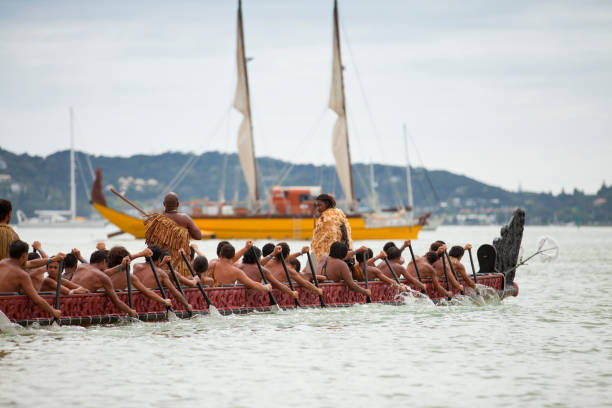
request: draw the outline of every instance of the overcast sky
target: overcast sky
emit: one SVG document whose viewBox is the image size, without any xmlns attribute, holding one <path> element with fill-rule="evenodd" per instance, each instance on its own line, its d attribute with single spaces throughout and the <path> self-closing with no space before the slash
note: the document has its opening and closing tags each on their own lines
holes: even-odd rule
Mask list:
<svg viewBox="0 0 612 408">
<path fill-rule="evenodd" d="M 512 190 L 553 191 L 577 187 L 591 193 L 612 179 L 612 1 L 494 1 L 490 0 L 426 1 L 339 1 L 352 157 L 355 162 L 405 163 L 403 122 L 418 148 L 426 168 L 444 169 Z M 241 116 L 231 108 L 235 83 L 236 1 L 0 1 L 0 146 L 12 151 L 46 155 L 69 147 L 68 106 L 75 107 L 77 148 L 90 153 L 127 156 L 138 153 L 236 151 L 235 135 Z M 332 0 L 243 0 L 247 56 L 254 58 L 249 64 L 256 156 L 267 156 L 305 163 L 332 163 L 331 132 L 335 116 L 327 107 L 331 74 Z M 412 144 L 410 148 L 412 164 L 420 165 Z"/>
</svg>

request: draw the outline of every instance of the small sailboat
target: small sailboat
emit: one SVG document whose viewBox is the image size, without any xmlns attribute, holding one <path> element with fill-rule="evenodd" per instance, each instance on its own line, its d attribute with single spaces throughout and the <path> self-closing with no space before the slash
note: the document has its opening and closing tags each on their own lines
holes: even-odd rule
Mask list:
<svg viewBox="0 0 612 408">
<path fill-rule="evenodd" d="M 75 171 L 76 173 L 74 142 L 74 112 L 72 106 L 69 110 L 70 118 L 70 136 L 71 140 L 70 155 L 70 206 L 69 210 L 35 210 L 36 217 L 28 218 L 20 209 L 16 213 L 18 222 L 16 227 L 20 228 L 102 228 L 106 223 L 102 220 L 89 220 L 83 217 L 77 217 L 76 212 L 76 190 Z"/>
<path fill-rule="evenodd" d="M 321 192 L 321 186 L 276 186 L 272 189 L 268 212 L 263 213 L 259 192 L 257 163 L 255 153 L 247 64 L 245 48 L 241 0 L 239 1 L 237 15 L 237 46 L 236 50 L 237 82 L 233 105 L 243 116 L 238 132 L 237 142 L 238 154 L 249 196 L 247 209 L 237 208 L 231 213 L 207 214 L 200 208 L 193 208 L 191 216 L 200 229 L 221 239 L 240 238 L 261 239 L 265 238 L 310 240 L 312 236 L 314 224 L 312 217 L 315 196 Z M 332 149 L 336 164 L 336 169 L 345 198 L 342 202 L 346 204 L 346 211 L 354 240 L 373 239 L 416 239 L 427 217 L 420 217 L 416 223 L 404 209 L 394 212 L 376 212 L 358 213 L 354 192 L 352 168 L 349 144 L 341 53 L 337 3 L 334 1 L 333 22 L 333 46 L 332 79 L 328 107 L 337 114 L 332 137 Z M 92 204 L 100 214 L 123 231 L 142 239 L 145 229 L 142 220 L 108 207 L 102 191 L 101 173 L 92 188 Z"/>
</svg>

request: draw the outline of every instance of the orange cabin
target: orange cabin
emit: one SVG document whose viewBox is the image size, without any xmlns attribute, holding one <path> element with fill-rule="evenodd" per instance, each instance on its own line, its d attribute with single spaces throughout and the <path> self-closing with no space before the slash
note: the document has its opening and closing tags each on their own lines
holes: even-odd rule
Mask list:
<svg viewBox="0 0 612 408">
<path fill-rule="evenodd" d="M 275 186 L 272 188 L 271 201 L 271 206 L 276 214 L 312 214 L 314 206 L 314 198 L 320 194 L 321 194 L 321 186 L 293 186 L 287 187 Z"/>
</svg>

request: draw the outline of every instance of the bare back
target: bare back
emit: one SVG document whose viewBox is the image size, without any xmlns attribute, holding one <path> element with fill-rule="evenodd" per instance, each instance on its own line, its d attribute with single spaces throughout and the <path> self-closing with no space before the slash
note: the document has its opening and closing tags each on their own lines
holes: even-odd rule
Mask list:
<svg viewBox="0 0 612 408">
<path fill-rule="evenodd" d="M 202 236 L 201 230 L 197 227 L 192 219 L 189 215 L 180 213 L 175 213 L 165 212 L 164 215 L 168 218 L 175 222 L 176 224 L 185 228 L 189 231 L 190 235 L 193 239 L 200 240 Z"/>
<path fill-rule="evenodd" d="M 29 274 L 13 262 L 10 261 L 10 257 L 0 261 L 0 292 L 21 292 L 24 279 L 27 279 L 31 281 Z"/>
<path fill-rule="evenodd" d="M 150 288 L 158 288 L 157 282 L 150 266 L 147 262 L 142 263 L 138 263 L 133 266 L 133 274 L 142 282 L 145 287 Z M 167 275 L 163 269 L 156 267 L 156 271 L 161 282 L 163 281 L 164 275 Z"/>
<path fill-rule="evenodd" d="M 242 263 L 237 267 L 240 269 L 246 274 L 246 276 L 255 281 L 259 282 L 262 280 L 261 275 L 258 268 L 256 264 L 248 264 Z M 265 268 L 262 267 L 262 269 L 266 275 L 266 277 L 268 277 L 270 272 Z"/>
<path fill-rule="evenodd" d="M 72 277 L 71 281 L 76 284 L 85 288 L 93 292 L 99 289 L 104 289 L 106 284 L 110 279 L 106 274 L 94 266 L 89 264 L 80 264 L 77 268 Z"/>
</svg>

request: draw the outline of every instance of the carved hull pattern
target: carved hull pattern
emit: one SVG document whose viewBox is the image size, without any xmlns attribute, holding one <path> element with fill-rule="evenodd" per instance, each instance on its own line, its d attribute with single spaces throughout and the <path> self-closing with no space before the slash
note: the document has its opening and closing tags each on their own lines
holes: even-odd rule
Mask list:
<svg viewBox="0 0 612 408">
<path fill-rule="evenodd" d="M 121 320 L 125 314 L 119 311 L 110 301 L 104 293 L 61 296 L 62 324 L 83 325 L 91 324 L 112 323 Z M 241 285 L 205 289 L 214 306 L 223 314 L 238 313 L 245 313 L 258 310 L 269 310 L 269 299 L 268 294 L 248 289 Z M 42 325 L 51 324 L 51 316 L 35 305 L 26 295 L 12 294 L 0 295 L 0 310 L 4 312 L 9 319 L 23 325 L 29 325 L 37 322 Z M 322 283 L 325 305 L 332 307 L 339 307 L 366 302 L 365 296 L 349 290 L 343 283 Z M 142 321 L 158 321 L 167 319 L 165 307 L 161 304 L 153 301 L 137 291 L 132 291 L 133 304 Z M 518 295 L 518 287 L 514 285 L 504 290 L 503 274 L 495 273 L 478 276 L 479 283 L 493 288 L 503 297 Z M 372 293 L 372 302 L 393 304 L 398 291 L 389 285 L 379 281 L 369 282 Z M 208 306 L 197 288 L 184 288 L 185 295 L 196 312 L 202 314 L 208 313 Z M 318 295 L 297 286 L 300 303 L 308 307 L 320 307 Z M 294 308 L 295 304 L 292 297 L 277 290 L 273 291 L 279 305 L 283 308 Z M 427 293 L 433 301 L 441 298 L 430 281 L 427 284 Z M 173 299 L 173 308 L 179 317 L 187 316 L 185 308 Z M 55 298 L 53 294 L 45 294 L 41 296 L 50 304 L 54 304 Z M 117 292 L 118 297 L 127 304 L 128 300 L 127 292 Z M 360 282 L 361 287 L 365 286 L 365 282 Z"/>
</svg>

